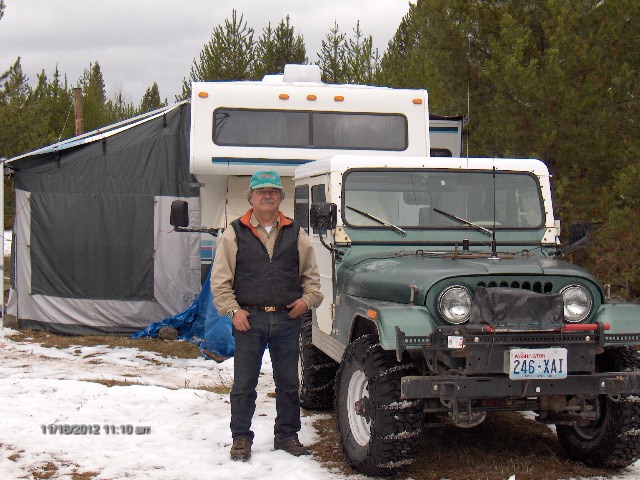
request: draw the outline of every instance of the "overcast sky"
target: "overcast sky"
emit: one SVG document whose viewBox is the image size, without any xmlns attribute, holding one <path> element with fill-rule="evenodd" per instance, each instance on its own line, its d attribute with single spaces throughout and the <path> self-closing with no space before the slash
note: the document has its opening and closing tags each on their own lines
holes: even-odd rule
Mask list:
<svg viewBox="0 0 640 480">
<path fill-rule="evenodd" d="M 173 103 L 181 88 L 182 79 L 189 75 L 191 63 L 211 37 L 213 29 L 230 17 L 233 9 L 242 15 L 258 37 L 268 22 L 275 24 L 288 15 L 296 33 L 303 34 L 309 60 L 315 63 L 321 42 L 337 20 L 341 31 L 351 36 L 358 20 L 364 33 L 373 36 L 374 45 L 383 53 L 409 7 L 409 0 L 328 0 L 314 1 L 288 0 L 47 0 L 5 0 L 5 14 L 0 23 L 0 72 L 5 71 L 20 57 L 23 70 L 32 85 L 43 68 L 50 78 L 57 63 L 61 74 L 66 74 L 70 85 L 75 86 L 78 79 L 91 62 L 99 61 L 109 97 L 117 89 L 121 89 L 132 103 L 138 105 L 146 89 L 157 81 L 161 97 Z"/>
</svg>

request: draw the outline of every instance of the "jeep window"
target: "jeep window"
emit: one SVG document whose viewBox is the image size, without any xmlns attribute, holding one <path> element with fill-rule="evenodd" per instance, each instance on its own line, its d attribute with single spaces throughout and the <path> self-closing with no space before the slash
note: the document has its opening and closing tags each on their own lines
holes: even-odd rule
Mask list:
<svg viewBox="0 0 640 480">
<path fill-rule="evenodd" d="M 495 221 L 496 228 L 521 229 L 537 229 L 543 226 L 543 207 L 538 180 L 533 174 L 514 172 L 496 172 L 495 187 L 492 171 L 468 171 L 462 170 L 430 171 L 404 171 L 386 169 L 379 171 L 352 170 L 345 175 L 343 205 L 366 212 L 390 223 L 405 228 L 431 227 L 436 228 L 470 228 L 434 211 L 434 207 L 478 225 L 492 227 Z M 348 208 L 342 208 L 345 224 L 355 227 L 380 227 L 379 223 Z"/>
<path fill-rule="evenodd" d="M 397 114 L 338 112 L 325 112 L 218 108 L 214 113 L 214 123 L 213 140 L 215 144 L 226 146 L 239 146 L 338 149 L 349 150 L 354 149 L 392 151 L 403 151 L 408 147 L 407 119 L 403 115 Z"/>
<path fill-rule="evenodd" d="M 299 224 L 308 234 L 309 230 L 309 189 L 308 185 L 300 185 L 295 187 L 294 202 L 294 218 Z"/>
<path fill-rule="evenodd" d="M 311 186 L 311 199 L 312 203 L 326 202 L 325 184 L 319 184 Z M 320 229 L 314 228 L 313 231 L 314 234 L 318 234 L 320 231 Z M 323 234 L 327 231 L 323 230 Z"/>
</svg>

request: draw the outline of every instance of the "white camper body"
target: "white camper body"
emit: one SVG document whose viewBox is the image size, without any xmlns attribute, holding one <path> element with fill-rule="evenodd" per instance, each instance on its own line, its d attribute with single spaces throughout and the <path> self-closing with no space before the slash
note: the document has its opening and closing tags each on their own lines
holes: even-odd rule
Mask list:
<svg viewBox="0 0 640 480">
<path fill-rule="evenodd" d="M 246 193 L 250 176 L 257 170 L 275 170 L 281 175 L 286 196 L 281 208 L 286 215 L 293 217 L 294 184 L 292 179 L 296 167 L 308 162 L 337 155 L 357 155 L 395 157 L 428 157 L 430 148 L 428 98 L 426 90 L 414 90 L 356 85 L 329 85 L 321 82 L 319 67 L 312 65 L 286 65 L 284 75 L 269 75 L 262 81 L 222 82 L 192 82 L 190 148 L 190 171 L 200 184 L 201 224 L 214 229 L 223 229 L 248 209 Z M 213 243 L 210 236 L 203 235 L 201 246 L 203 268 L 211 262 Z"/>
</svg>

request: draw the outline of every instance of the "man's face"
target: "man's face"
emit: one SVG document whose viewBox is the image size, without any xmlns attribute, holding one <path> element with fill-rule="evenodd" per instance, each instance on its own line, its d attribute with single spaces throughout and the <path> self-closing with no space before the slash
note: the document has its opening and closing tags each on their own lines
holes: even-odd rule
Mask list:
<svg viewBox="0 0 640 480">
<path fill-rule="evenodd" d="M 275 188 L 260 188 L 252 190 L 252 192 L 249 201 L 255 211 L 266 214 L 272 214 L 277 212 L 282 201 L 281 193 L 279 189 Z"/>
</svg>

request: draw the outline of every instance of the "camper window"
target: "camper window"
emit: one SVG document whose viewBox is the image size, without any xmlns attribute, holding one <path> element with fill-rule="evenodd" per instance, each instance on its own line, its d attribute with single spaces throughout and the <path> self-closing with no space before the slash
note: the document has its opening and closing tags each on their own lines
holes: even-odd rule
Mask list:
<svg viewBox="0 0 640 480">
<path fill-rule="evenodd" d="M 333 149 L 353 149 L 398 151 L 407 150 L 408 144 L 407 117 L 397 114 L 386 114 L 339 112 L 322 112 L 218 108 L 214 113 L 214 123 L 213 140 L 215 144 L 223 146 L 279 147 Z"/>
</svg>

